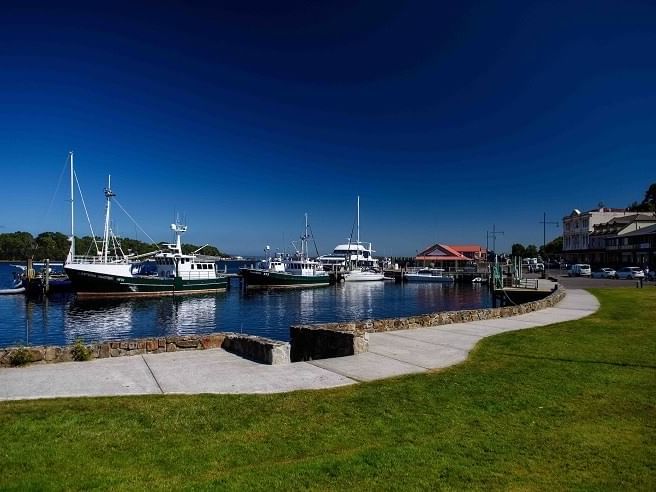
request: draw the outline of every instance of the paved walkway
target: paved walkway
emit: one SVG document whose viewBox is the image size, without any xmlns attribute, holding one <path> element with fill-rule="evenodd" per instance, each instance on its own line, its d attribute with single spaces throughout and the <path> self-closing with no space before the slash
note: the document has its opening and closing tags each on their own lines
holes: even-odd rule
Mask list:
<svg viewBox="0 0 656 492">
<path fill-rule="evenodd" d="M 0 368 L 0 400 L 65 397 L 155 394 L 244 393 L 273 393 L 304 389 L 317 389 L 337 387 L 351 384 L 447 367 L 465 360 L 469 352 L 480 339 L 494 334 L 579 319 L 595 312 L 600 305 L 595 297 L 583 290 L 569 290 L 564 300 L 554 307 L 515 317 L 439 326 L 369 335 L 369 352 L 353 356 L 273 366 L 259 364 L 218 349 L 102 359 L 81 363 L 77 362 L 35 365 L 22 368 Z"/>
</svg>

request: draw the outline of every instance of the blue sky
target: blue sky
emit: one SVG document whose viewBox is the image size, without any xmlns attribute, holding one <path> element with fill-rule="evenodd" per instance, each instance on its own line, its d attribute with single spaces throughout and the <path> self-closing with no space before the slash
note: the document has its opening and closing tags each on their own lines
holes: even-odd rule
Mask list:
<svg viewBox="0 0 656 492">
<path fill-rule="evenodd" d="M 56 187 L 70 149 L 75 152 L 77 171 L 96 231 L 102 226 L 103 187 L 109 173 L 120 202 L 155 240 L 169 239 L 168 226 L 177 211 L 187 217 L 187 242 L 211 243 L 233 254 L 255 254 L 266 244 L 280 248 L 302 232 L 303 214 L 307 211 L 321 252 L 326 252 L 352 232 L 357 194 L 361 196 L 361 238 L 372 242 L 380 255 L 410 255 L 434 242 L 483 244 L 494 223 L 505 234 L 497 239 L 497 250 L 508 250 L 513 242 L 542 244 L 542 214 L 555 221 L 575 208 L 591 209 L 601 202 L 617 208 L 641 199 L 649 184 L 656 181 L 656 4 L 652 2 L 306 2 L 233 2 L 235 6 L 148 2 L 103 5 L 29 2 L 3 9 L 0 24 L 0 154 L 1 232 L 69 230 L 67 176 Z M 134 237 L 136 227 L 119 211 L 114 222 L 118 233 Z M 78 234 L 89 234 L 82 211 L 78 206 Z M 561 231 L 549 225 L 547 240 Z"/>
</svg>

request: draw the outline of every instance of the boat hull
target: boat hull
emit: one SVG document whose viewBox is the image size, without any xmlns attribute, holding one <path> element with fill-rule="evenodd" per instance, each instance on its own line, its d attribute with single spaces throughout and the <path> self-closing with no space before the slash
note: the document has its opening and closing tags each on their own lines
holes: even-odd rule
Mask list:
<svg viewBox="0 0 656 492">
<path fill-rule="evenodd" d="M 242 268 L 240 272 L 247 288 L 293 288 L 316 287 L 326 286 L 330 284 L 330 277 L 326 275 L 307 276 L 297 275 L 281 272 L 272 272 L 264 270 Z"/>
<path fill-rule="evenodd" d="M 355 271 L 344 274 L 344 278 L 345 282 L 358 282 L 377 281 L 381 281 L 385 278 L 383 273 L 367 272 L 362 272 Z"/>
<path fill-rule="evenodd" d="M 180 277 L 166 278 L 151 276 L 127 276 L 106 274 L 66 268 L 67 273 L 78 296 L 83 297 L 128 297 L 159 296 L 220 292 L 225 291 L 228 285 L 228 277 L 194 279 L 184 280 Z"/>
<path fill-rule="evenodd" d="M 419 275 L 411 274 L 406 274 L 404 278 L 406 281 L 411 282 L 437 283 L 452 283 L 456 280 L 453 277 L 443 276 Z"/>
</svg>

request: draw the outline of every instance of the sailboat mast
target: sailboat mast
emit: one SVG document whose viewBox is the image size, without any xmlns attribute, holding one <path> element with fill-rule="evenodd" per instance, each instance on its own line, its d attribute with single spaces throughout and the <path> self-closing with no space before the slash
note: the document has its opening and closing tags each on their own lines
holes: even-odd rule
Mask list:
<svg viewBox="0 0 656 492">
<path fill-rule="evenodd" d="M 75 245 L 74 222 L 74 156 L 72 151 L 69 152 L 70 160 L 70 197 L 71 219 L 71 247 L 70 252 L 72 261 L 75 255 Z"/>
<path fill-rule="evenodd" d="M 360 242 L 360 198 L 358 194 L 357 199 L 357 243 L 359 246 Z"/>
</svg>

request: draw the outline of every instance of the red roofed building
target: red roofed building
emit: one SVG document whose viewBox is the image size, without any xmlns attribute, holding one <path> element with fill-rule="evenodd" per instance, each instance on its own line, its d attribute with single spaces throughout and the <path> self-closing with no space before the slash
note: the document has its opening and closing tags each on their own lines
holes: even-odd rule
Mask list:
<svg viewBox="0 0 656 492">
<path fill-rule="evenodd" d="M 471 260 L 478 262 L 483 261 L 487 261 L 487 253 L 486 249 L 478 245 L 451 245 L 450 248 L 465 256 Z"/>
<path fill-rule="evenodd" d="M 418 253 L 415 259 L 418 263 L 443 268 L 460 268 L 466 266 L 472 262 L 485 261 L 486 249 L 476 245 L 459 245 L 453 246 L 442 244 L 435 244 Z"/>
</svg>

